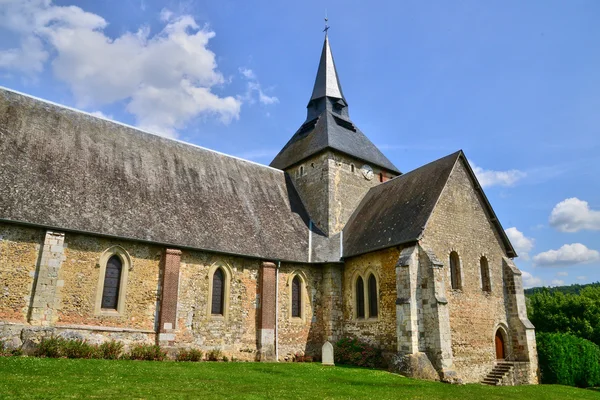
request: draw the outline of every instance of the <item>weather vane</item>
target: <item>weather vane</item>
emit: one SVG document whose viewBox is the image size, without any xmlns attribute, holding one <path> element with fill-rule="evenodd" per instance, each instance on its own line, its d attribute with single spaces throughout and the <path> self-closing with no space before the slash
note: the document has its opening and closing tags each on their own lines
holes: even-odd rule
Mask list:
<svg viewBox="0 0 600 400">
<path fill-rule="evenodd" d="M 326 15 L 324 19 L 325 21 L 325 27 L 323 31 L 326 33 L 327 36 L 327 33 L 330 27 L 329 26 L 327 22 L 328 22 L 327 11 L 326 9 Z"/>
</svg>

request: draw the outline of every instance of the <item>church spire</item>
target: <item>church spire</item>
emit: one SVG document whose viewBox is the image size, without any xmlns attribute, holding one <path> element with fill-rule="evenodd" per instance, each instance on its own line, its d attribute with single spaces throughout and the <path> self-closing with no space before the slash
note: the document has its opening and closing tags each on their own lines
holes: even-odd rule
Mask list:
<svg viewBox="0 0 600 400">
<path fill-rule="evenodd" d="M 328 37 L 326 29 L 326 33 L 314 87 L 310 101 L 317 100 L 326 97 L 341 99 L 345 100 L 341 87 L 331 50 Z"/>
<path fill-rule="evenodd" d="M 318 69 L 312 94 L 309 102 L 307 106 L 307 121 L 313 120 L 318 117 L 326 110 L 345 117 L 349 117 L 348 112 L 347 103 L 342 91 L 329 42 L 328 33 L 329 26 L 326 23 L 325 32 L 325 37 Z"/>
</svg>

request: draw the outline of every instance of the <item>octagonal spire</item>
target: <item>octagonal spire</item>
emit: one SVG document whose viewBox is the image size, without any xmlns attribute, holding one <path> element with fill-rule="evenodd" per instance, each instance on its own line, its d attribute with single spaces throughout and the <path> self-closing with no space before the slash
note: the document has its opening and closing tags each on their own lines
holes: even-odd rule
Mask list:
<svg viewBox="0 0 600 400">
<path fill-rule="evenodd" d="M 346 102 L 342 91 L 330 46 L 328 38 L 328 35 L 325 35 L 325 39 L 321 55 L 320 61 L 314 86 L 311 98 L 311 101 L 325 97 L 342 99 Z"/>
</svg>

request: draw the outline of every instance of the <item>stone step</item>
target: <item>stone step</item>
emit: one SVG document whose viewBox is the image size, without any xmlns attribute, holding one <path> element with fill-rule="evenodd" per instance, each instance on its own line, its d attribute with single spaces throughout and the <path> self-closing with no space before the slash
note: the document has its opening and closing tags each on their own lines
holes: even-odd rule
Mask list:
<svg viewBox="0 0 600 400">
<path fill-rule="evenodd" d="M 498 385 L 498 381 L 497 380 L 485 378 L 482 382 L 483 384 L 496 386 Z"/>
</svg>

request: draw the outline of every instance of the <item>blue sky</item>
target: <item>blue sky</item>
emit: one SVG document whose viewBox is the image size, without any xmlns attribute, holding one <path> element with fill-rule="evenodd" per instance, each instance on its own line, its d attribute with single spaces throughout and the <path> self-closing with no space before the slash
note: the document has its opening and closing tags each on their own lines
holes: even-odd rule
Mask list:
<svg viewBox="0 0 600 400">
<path fill-rule="evenodd" d="M 504 227 L 520 255 L 516 264 L 523 270 L 526 286 L 584 283 L 600 280 L 600 87 L 600 31 L 597 24 L 600 1 L 401 1 L 311 1 L 296 2 L 104 0 L 100 1 L 0 0 L 0 85 L 229 154 L 268 164 L 305 119 L 305 108 L 311 93 L 322 44 L 324 8 L 329 12 L 331 45 L 352 119 L 401 171 L 405 172 L 462 148 L 476 171 Z"/>
</svg>

